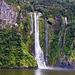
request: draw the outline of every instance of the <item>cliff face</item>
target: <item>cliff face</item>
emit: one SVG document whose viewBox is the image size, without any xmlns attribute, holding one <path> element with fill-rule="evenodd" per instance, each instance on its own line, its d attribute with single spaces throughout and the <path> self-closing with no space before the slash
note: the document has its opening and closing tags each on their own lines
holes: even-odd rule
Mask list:
<svg viewBox="0 0 75 75">
<path fill-rule="evenodd" d="M 6 4 L 7 3 L 3 0 L 4 1 L 0 2 L 0 16 L 1 22 L 0 26 L 1 24 L 3 29 L 4 28 L 6 24 L 7 25 L 8 23 L 11 24 L 11 26 L 16 23 L 17 13 L 14 9 L 14 8 Z"/>
</svg>

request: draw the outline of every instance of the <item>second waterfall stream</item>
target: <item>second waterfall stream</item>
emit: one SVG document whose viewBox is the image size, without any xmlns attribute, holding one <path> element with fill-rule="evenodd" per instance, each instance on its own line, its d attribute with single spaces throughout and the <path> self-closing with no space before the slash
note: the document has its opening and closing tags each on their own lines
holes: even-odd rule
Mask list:
<svg viewBox="0 0 75 75">
<path fill-rule="evenodd" d="M 41 69 L 46 68 L 46 66 L 44 58 L 43 52 L 40 46 L 39 37 L 39 21 L 38 20 L 39 16 L 39 12 L 38 15 L 35 11 L 34 13 L 34 17 L 35 25 L 35 60 L 37 61 L 38 67 L 39 68 L 43 68 Z"/>
</svg>

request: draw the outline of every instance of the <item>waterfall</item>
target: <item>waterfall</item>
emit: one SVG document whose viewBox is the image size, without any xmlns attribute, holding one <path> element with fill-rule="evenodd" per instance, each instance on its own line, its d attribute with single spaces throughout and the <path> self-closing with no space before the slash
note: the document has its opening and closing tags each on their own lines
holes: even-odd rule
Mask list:
<svg viewBox="0 0 75 75">
<path fill-rule="evenodd" d="M 45 41 L 46 53 L 45 58 L 47 66 L 48 64 L 48 56 L 47 58 L 48 52 L 48 27 L 46 17 L 45 20 Z"/>
<path fill-rule="evenodd" d="M 65 41 L 65 27 L 67 24 L 67 18 L 65 17 L 63 17 L 63 23 L 61 32 L 59 36 L 59 43 L 60 53 L 60 57 L 59 55 L 60 59 L 62 56 L 62 60 L 59 62 L 62 62 L 64 58 L 63 49 L 64 51 Z"/>
<path fill-rule="evenodd" d="M 43 51 L 42 50 L 40 46 L 39 37 L 39 23 L 38 22 L 39 14 L 36 14 L 36 12 L 34 12 L 34 17 L 35 21 L 34 19 L 35 23 L 35 60 L 37 61 L 38 67 L 39 68 L 45 68 L 46 66 L 44 59 Z"/>
<path fill-rule="evenodd" d="M 30 16 L 30 27 L 31 25 L 30 36 L 33 32 L 33 13 L 31 11 Z"/>
<path fill-rule="evenodd" d="M 65 25 L 69 24 L 67 22 L 67 17 L 63 17 L 63 23 L 64 25 L 67 24 Z"/>
</svg>

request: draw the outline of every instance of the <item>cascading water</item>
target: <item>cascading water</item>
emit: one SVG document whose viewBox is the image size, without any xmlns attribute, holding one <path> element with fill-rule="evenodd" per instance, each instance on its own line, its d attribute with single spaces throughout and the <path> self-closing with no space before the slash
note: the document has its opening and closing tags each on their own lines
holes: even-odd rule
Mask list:
<svg viewBox="0 0 75 75">
<path fill-rule="evenodd" d="M 60 64 L 65 58 L 65 54 L 64 56 L 63 52 L 65 44 L 64 39 L 65 41 L 65 26 L 67 23 L 67 18 L 65 17 L 63 17 L 63 23 L 61 33 L 59 36 L 59 45 L 60 51 L 61 49 L 60 56 L 59 55 L 60 59 L 62 56 L 62 60 L 60 61 L 59 59 Z"/>
<path fill-rule="evenodd" d="M 48 64 L 48 56 L 47 58 L 48 52 L 48 27 L 47 22 L 45 17 L 45 41 L 46 45 L 45 43 L 46 49 L 46 53 L 45 58 L 47 66 Z"/>
<path fill-rule="evenodd" d="M 45 60 L 46 58 L 46 63 L 45 62 L 43 52 L 40 46 L 40 44 L 39 40 L 40 42 L 39 37 L 39 23 L 38 19 L 40 15 L 40 13 L 36 14 L 38 13 L 34 12 L 34 17 L 35 31 L 35 59 L 37 62 L 39 70 L 40 69 L 60 69 L 58 68 L 47 67 L 46 64 L 48 62 L 47 53 L 48 55 L 48 27 L 46 19 L 45 20 L 45 33 L 46 39 L 45 37 L 46 47 L 46 55 Z M 30 20 L 31 29 L 30 34 L 34 33 L 33 32 L 33 13 L 31 11 Z M 62 37 L 61 35 L 59 39 L 60 45 L 60 47 L 63 51 L 63 39 L 62 39 L 64 35 Z M 64 28 L 61 33 L 62 35 L 64 31 L 65 33 L 65 24 L 63 27 Z M 67 21 L 66 23 L 64 22 L 66 25 Z M 61 42 L 61 40 L 62 40 L 62 41 Z M 62 56 L 62 53 L 61 54 Z M 60 61 L 59 60 L 59 62 L 60 62 Z M 40 73 L 39 72 L 39 74 L 40 74 Z"/>
<path fill-rule="evenodd" d="M 31 25 L 30 36 L 33 32 L 33 13 L 31 11 L 30 16 L 30 27 Z"/>
<path fill-rule="evenodd" d="M 44 59 L 43 51 L 42 50 L 40 46 L 39 39 L 39 25 L 38 20 L 39 14 L 36 14 L 36 12 L 34 12 L 35 25 L 35 60 L 37 61 L 38 67 L 39 68 L 45 68 L 46 66 Z"/>
</svg>

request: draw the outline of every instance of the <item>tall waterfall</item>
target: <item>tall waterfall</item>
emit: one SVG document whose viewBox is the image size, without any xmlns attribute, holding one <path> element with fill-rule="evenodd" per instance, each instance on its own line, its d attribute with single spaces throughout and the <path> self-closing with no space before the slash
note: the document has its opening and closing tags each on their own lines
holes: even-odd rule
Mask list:
<svg viewBox="0 0 75 75">
<path fill-rule="evenodd" d="M 45 68 L 46 66 L 44 59 L 43 51 L 42 50 L 40 46 L 39 37 L 39 25 L 38 20 L 39 14 L 36 14 L 36 12 L 34 12 L 35 25 L 35 60 L 37 61 L 38 67 L 39 68 Z"/>
<path fill-rule="evenodd" d="M 67 24 L 67 17 L 63 17 L 63 23 L 61 32 L 59 36 L 59 44 L 60 52 L 60 56 L 58 57 L 62 57 L 61 63 L 65 57 L 65 55 L 63 53 L 64 48 L 65 44 L 65 27 Z"/>
<path fill-rule="evenodd" d="M 30 16 L 30 27 L 31 25 L 30 36 L 33 32 L 33 13 L 31 11 Z"/>
<path fill-rule="evenodd" d="M 45 19 L 45 43 L 46 49 L 46 53 L 45 58 L 47 66 L 48 64 L 48 56 L 47 58 L 48 52 L 48 27 L 46 17 Z"/>
</svg>

